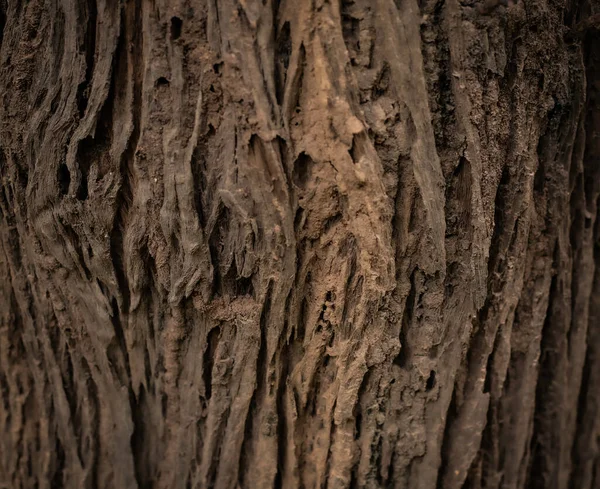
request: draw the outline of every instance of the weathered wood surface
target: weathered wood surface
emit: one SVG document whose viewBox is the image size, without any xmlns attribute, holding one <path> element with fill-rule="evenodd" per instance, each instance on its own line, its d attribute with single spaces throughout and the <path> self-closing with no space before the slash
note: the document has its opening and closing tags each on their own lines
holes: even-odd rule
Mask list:
<svg viewBox="0 0 600 489">
<path fill-rule="evenodd" d="M 515 488 L 592 489 L 600 486 L 600 219 L 600 35 L 588 18 L 600 11 L 598 1 L 534 0 L 479 4 L 471 0 L 126 0 L 1 0 L 0 70 L 0 488 L 392 488 L 403 489 Z"/>
</svg>

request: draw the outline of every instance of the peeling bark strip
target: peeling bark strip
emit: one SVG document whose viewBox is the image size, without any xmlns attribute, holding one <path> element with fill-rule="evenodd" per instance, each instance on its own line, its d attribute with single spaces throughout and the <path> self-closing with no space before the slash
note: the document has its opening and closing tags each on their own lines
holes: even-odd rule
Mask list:
<svg viewBox="0 0 600 489">
<path fill-rule="evenodd" d="M 0 272 L 0 488 L 207 488 L 592 489 L 600 485 L 600 41 L 598 0 L 501 2 L 388 0 L 123 0 L 0 1 Z"/>
</svg>

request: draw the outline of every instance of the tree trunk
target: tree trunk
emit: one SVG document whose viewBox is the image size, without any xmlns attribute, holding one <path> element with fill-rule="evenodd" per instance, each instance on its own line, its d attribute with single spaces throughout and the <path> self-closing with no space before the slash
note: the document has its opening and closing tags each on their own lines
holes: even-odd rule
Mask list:
<svg viewBox="0 0 600 489">
<path fill-rule="evenodd" d="M 600 486 L 600 34 L 592 16 L 600 11 L 598 0 L 418 0 L 1 0 L 0 98 L 0 488 L 234 489 L 283 488 L 507 489 L 512 488 L 592 489 Z"/>
</svg>

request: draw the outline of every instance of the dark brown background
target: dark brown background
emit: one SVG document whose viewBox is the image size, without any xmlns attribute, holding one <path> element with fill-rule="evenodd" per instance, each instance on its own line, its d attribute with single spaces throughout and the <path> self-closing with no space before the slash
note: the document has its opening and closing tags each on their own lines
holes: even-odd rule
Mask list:
<svg viewBox="0 0 600 489">
<path fill-rule="evenodd" d="M 0 274 L 0 488 L 392 488 L 400 489 L 519 488 L 592 489 L 600 486 L 600 273 L 599 175 L 600 141 L 600 34 L 590 19 L 600 8 L 597 0 L 524 0 L 506 5 L 468 0 L 126 0 L 0 0 Z"/>
</svg>

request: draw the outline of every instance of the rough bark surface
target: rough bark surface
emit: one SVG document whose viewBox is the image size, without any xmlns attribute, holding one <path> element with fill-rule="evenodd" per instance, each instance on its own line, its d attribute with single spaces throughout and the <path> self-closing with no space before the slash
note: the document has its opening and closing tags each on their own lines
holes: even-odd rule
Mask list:
<svg viewBox="0 0 600 489">
<path fill-rule="evenodd" d="M 600 175 L 600 34 L 591 20 L 600 8 L 596 0 L 522 0 L 517 3 L 465 0 L 0 0 L 0 488 L 392 488 L 401 489 L 519 488 L 588 489 L 600 487 Z"/>
</svg>

